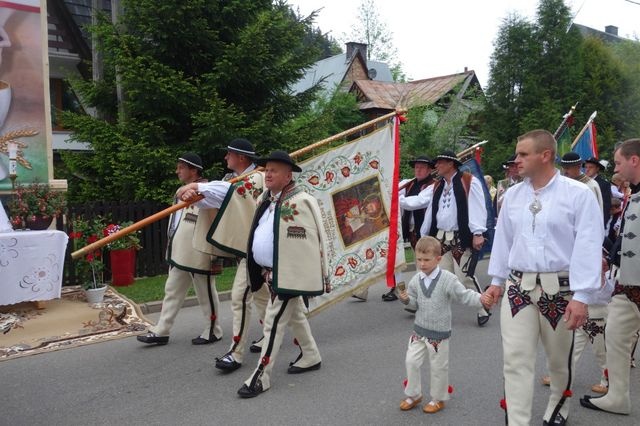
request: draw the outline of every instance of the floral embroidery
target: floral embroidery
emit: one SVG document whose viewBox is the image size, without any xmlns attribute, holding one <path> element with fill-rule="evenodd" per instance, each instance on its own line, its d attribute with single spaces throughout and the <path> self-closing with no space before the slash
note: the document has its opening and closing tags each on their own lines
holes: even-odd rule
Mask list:
<svg viewBox="0 0 640 426">
<path fill-rule="evenodd" d="M 374 251 L 370 248 L 368 248 L 365 253 L 365 257 L 367 260 L 371 260 L 375 256 Z"/>
<path fill-rule="evenodd" d="M 511 310 L 512 316 L 513 318 L 521 310 L 532 303 L 530 297 L 527 293 L 520 290 L 519 286 L 514 284 L 515 285 L 510 285 L 507 294 Z"/>
<path fill-rule="evenodd" d="M 344 267 L 342 266 L 338 266 L 334 274 L 335 276 L 339 276 L 339 277 L 345 274 L 346 271 Z"/>
<path fill-rule="evenodd" d="M 640 311 L 640 287 L 636 286 L 627 286 L 616 284 L 613 294 L 614 296 L 620 294 L 624 294 L 631 302 L 635 303 Z"/>
<path fill-rule="evenodd" d="M 297 206 L 296 203 L 290 203 L 289 201 L 285 201 L 287 202 L 283 203 L 280 209 L 280 213 L 281 217 L 285 222 L 294 221 L 294 216 L 298 215 L 299 213 L 296 209 Z"/>
<path fill-rule="evenodd" d="M 442 341 L 441 339 L 431 339 L 427 338 L 427 342 L 432 345 L 433 348 L 436 353 L 438 352 L 438 348 L 439 346 Z"/>
<path fill-rule="evenodd" d="M 316 175 L 314 175 L 308 179 L 308 181 L 311 185 L 315 186 L 319 184 L 320 180 L 320 178 Z"/>
<path fill-rule="evenodd" d="M 554 330 L 556 329 L 558 323 L 565 312 L 568 302 L 562 295 L 558 294 L 550 297 L 547 293 L 543 293 L 537 303 L 540 313 L 547 319 Z"/>
<path fill-rule="evenodd" d="M 327 171 L 325 174 L 325 181 L 328 183 L 332 183 L 334 179 L 335 175 L 335 173 L 331 171 Z"/>
<path fill-rule="evenodd" d="M 350 175 L 351 170 L 350 169 L 348 166 L 346 166 L 341 169 L 342 176 L 343 175 L 345 177 L 349 177 Z"/>
<path fill-rule="evenodd" d="M 374 169 L 378 169 L 379 167 L 379 161 L 377 160 L 373 160 L 369 162 L 369 166 Z"/>
<path fill-rule="evenodd" d="M 598 325 L 599 320 L 588 319 L 582 328 L 587 335 L 592 345 L 595 337 L 599 334 L 603 334 L 605 327 Z"/>
<path fill-rule="evenodd" d="M 261 195 L 263 191 L 261 187 L 257 186 L 255 182 L 252 180 L 252 176 L 248 176 L 236 184 L 236 188 L 235 190 L 237 194 L 243 198 L 246 198 L 248 194 L 255 200 Z"/>
<path fill-rule="evenodd" d="M 360 165 L 360 164 L 362 161 L 362 157 L 360 153 L 358 152 L 353 158 L 353 160 L 356 165 Z"/>
</svg>

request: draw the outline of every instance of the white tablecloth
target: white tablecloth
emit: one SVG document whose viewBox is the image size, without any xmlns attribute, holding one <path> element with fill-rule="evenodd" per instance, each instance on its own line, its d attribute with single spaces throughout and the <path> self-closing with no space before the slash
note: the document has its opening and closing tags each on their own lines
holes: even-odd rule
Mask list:
<svg viewBox="0 0 640 426">
<path fill-rule="evenodd" d="M 64 259 L 68 238 L 64 232 L 47 230 L 45 231 L 20 231 L 0 233 L 0 305 L 5 305 L 28 301 L 37 301 L 48 300 L 60 297 L 63 274 Z"/>
</svg>

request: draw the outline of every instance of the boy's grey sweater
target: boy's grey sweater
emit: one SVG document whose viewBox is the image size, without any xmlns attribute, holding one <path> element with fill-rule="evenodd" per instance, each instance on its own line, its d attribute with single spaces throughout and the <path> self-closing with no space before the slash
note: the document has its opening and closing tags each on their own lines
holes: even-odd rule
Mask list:
<svg viewBox="0 0 640 426">
<path fill-rule="evenodd" d="M 407 308 L 418 310 L 415 314 L 414 331 L 419 335 L 428 339 L 441 340 L 451 336 L 451 301 L 455 300 L 466 305 L 476 307 L 482 307 L 480 300 L 480 294 L 474 290 L 466 289 L 453 273 L 441 269 L 439 274 L 435 277 L 428 289 L 426 287 L 418 272 L 409 282 L 408 289 L 409 300 L 407 304 Z"/>
</svg>

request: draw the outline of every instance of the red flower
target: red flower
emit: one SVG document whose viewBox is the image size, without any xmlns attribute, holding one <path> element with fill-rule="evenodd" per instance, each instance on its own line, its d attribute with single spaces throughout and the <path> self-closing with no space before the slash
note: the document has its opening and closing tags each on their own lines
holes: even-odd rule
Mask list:
<svg viewBox="0 0 640 426">
<path fill-rule="evenodd" d="M 329 183 L 333 182 L 335 175 L 333 172 L 329 171 L 327 171 L 325 175 L 325 180 L 328 184 Z"/>
<path fill-rule="evenodd" d="M 312 185 L 318 185 L 319 181 L 319 177 L 316 175 L 314 175 L 308 179 L 308 182 Z"/>
<path fill-rule="evenodd" d="M 353 161 L 357 164 L 355 165 L 359 165 L 362 161 L 362 158 L 359 152 L 354 156 Z"/>
<path fill-rule="evenodd" d="M 506 411 L 507 410 L 507 406 L 506 401 L 505 399 L 501 399 L 499 404 L 502 409 Z"/>
<path fill-rule="evenodd" d="M 98 239 L 97 235 L 93 234 L 94 235 L 89 236 L 87 240 L 88 244 L 94 243 L 94 242 L 98 241 Z"/>
<path fill-rule="evenodd" d="M 251 182 L 246 182 L 244 185 L 244 187 L 248 190 L 252 189 L 253 186 Z"/>
<path fill-rule="evenodd" d="M 263 366 L 267 366 L 268 365 L 270 361 L 270 357 L 266 356 L 262 357 L 262 358 L 261 362 Z"/>
<path fill-rule="evenodd" d="M 448 392 L 449 394 L 453 394 L 454 390 L 454 387 L 451 385 L 449 385 L 448 388 Z"/>
<path fill-rule="evenodd" d="M 356 259 L 353 257 L 349 257 L 348 260 L 348 262 L 352 269 L 356 267 L 358 263 Z"/>
<path fill-rule="evenodd" d="M 365 256 L 368 261 L 374 257 L 374 251 L 370 248 L 368 248 L 365 253 Z"/>
<path fill-rule="evenodd" d="M 374 169 L 378 169 L 379 165 L 379 161 L 375 160 L 373 160 L 369 162 L 369 166 Z"/>
<path fill-rule="evenodd" d="M 90 254 L 87 254 L 86 259 L 88 262 L 92 262 L 94 259 L 94 255 L 92 253 L 88 253 Z"/>
<path fill-rule="evenodd" d="M 350 168 L 347 166 L 346 166 L 341 169 L 342 176 L 343 175 L 345 177 L 349 177 L 350 175 Z"/>
<path fill-rule="evenodd" d="M 342 266 L 338 266 L 334 274 L 336 276 L 340 276 L 344 275 L 346 271 L 344 267 Z"/>
<path fill-rule="evenodd" d="M 406 388 L 408 383 L 408 379 L 406 377 L 403 381 L 403 388 Z"/>
<path fill-rule="evenodd" d="M 237 188 L 237 193 L 242 196 L 243 195 L 244 195 L 246 191 L 244 186 L 241 186 Z"/>
<path fill-rule="evenodd" d="M 572 397 L 572 391 L 570 389 L 566 389 L 563 393 L 563 395 L 565 398 L 569 398 Z"/>
</svg>

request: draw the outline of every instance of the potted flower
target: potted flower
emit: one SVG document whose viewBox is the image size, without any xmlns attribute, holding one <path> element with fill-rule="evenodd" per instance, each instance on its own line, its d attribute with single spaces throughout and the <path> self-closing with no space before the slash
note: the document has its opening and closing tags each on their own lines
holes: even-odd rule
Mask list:
<svg viewBox="0 0 640 426">
<path fill-rule="evenodd" d="M 107 287 L 104 283 L 103 276 L 104 265 L 103 260 L 102 249 L 98 249 L 87 254 L 82 258 L 77 260 L 75 266 L 77 281 L 85 290 L 85 294 L 89 303 L 100 303 L 103 299 Z M 74 252 L 88 245 L 97 241 L 103 236 L 104 220 L 100 217 L 88 220 L 78 216 L 73 219 L 68 238 L 72 241 Z"/>
<path fill-rule="evenodd" d="M 126 286 L 134 283 L 135 273 L 135 269 L 136 251 L 141 248 L 139 235 L 137 231 L 126 235 L 108 244 L 107 247 L 110 253 L 112 280 L 111 284 L 114 286 Z M 124 222 L 121 224 L 110 224 L 106 226 L 103 233 L 105 237 L 115 233 L 132 224 L 132 222 Z"/>
<path fill-rule="evenodd" d="M 47 229 L 50 225 L 53 219 L 63 213 L 66 207 L 66 198 L 63 192 L 52 190 L 48 184 L 35 182 L 24 185 L 18 185 L 8 205 L 9 209 L 10 220 L 14 229 L 25 229 L 38 230 Z"/>
</svg>

